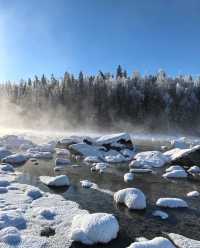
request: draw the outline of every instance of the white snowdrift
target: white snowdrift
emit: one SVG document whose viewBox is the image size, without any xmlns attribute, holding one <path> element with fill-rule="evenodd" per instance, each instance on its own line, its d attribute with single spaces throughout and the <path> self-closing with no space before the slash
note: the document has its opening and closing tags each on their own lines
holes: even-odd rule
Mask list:
<svg viewBox="0 0 200 248">
<path fill-rule="evenodd" d="M 126 205 L 129 209 L 136 209 L 140 210 L 141 209 L 145 209 L 146 207 L 146 198 L 143 192 L 140 190 L 136 188 L 128 188 L 117 191 L 114 195 L 114 201 L 117 203 L 122 203 Z"/>
<path fill-rule="evenodd" d="M 72 231 L 71 236 L 72 240 L 82 242 L 83 244 L 90 245 L 97 243 L 107 243 L 116 238 L 119 230 L 119 225 L 117 220 L 113 215 L 104 213 L 96 213 L 94 214 L 78 215 L 74 217 L 72 224 Z"/>
<path fill-rule="evenodd" d="M 187 208 L 188 206 L 188 204 L 183 200 L 179 198 L 161 198 L 157 200 L 156 205 L 160 207 L 176 208 Z"/>
<path fill-rule="evenodd" d="M 41 182 L 42 182 L 48 186 L 59 187 L 65 186 L 69 186 L 70 185 L 69 178 L 65 175 L 61 175 L 53 177 L 47 176 L 41 176 L 39 177 Z"/>
<path fill-rule="evenodd" d="M 133 243 L 128 247 L 126 248 L 176 248 L 172 243 L 172 242 L 165 238 L 161 237 L 157 237 L 153 239 L 148 241 L 135 242 Z"/>
</svg>

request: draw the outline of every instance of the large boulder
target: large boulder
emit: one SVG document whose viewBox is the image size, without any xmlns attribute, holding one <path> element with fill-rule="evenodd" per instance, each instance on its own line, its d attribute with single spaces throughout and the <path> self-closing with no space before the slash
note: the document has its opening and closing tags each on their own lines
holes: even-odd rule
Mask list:
<svg viewBox="0 0 200 248">
<path fill-rule="evenodd" d="M 176 148 L 168 151 L 163 154 L 166 156 L 167 156 L 171 164 L 178 164 L 182 166 L 185 166 L 190 167 L 194 165 L 194 164 L 198 164 L 200 161 L 200 145 L 197 145 L 193 147 L 188 149 L 184 149 Z"/>
<path fill-rule="evenodd" d="M 116 238 L 119 230 L 119 225 L 117 220 L 112 214 L 100 213 L 94 213 L 96 214 L 91 214 L 79 215 L 75 216 L 73 220 L 72 225 L 71 239 L 75 241 L 82 242 L 83 244 L 90 245 L 97 243 L 107 243 Z"/>
</svg>

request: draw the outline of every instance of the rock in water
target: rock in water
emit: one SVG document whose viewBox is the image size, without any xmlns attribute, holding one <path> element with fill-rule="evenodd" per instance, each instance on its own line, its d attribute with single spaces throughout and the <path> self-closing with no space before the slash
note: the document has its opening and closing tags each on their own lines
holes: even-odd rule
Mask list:
<svg viewBox="0 0 200 248">
<path fill-rule="evenodd" d="M 72 227 L 71 238 L 72 240 L 82 242 L 83 244 L 90 245 L 97 243 L 107 243 L 116 238 L 119 230 L 119 225 L 117 220 L 112 214 L 100 213 L 94 213 L 96 214 L 91 214 L 79 215 L 75 216 L 72 223 Z"/>
<path fill-rule="evenodd" d="M 40 176 L 40 181 L 42 182 L 48 186 L 57 187 L 68 186 L 70 185 L 69 178 L 65 175 L 60 175 L 55 177 L 45 176 Z"/>
</svg>

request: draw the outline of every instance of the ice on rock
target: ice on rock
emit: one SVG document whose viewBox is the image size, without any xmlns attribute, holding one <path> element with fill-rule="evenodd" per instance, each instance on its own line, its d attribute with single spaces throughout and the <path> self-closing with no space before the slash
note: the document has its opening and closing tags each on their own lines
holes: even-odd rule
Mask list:
<svg viewBox="0 0 200 248">
<path fill-rule="evenodd" d="M 14 164 L 20 164 L 25 163 L 28 159 L 28 157 L 22 154 L 15 154 L 8 156 L 3 159 L 2 158 L 2 162 L 12 164 L 16 165 Z"/>
<path fill-rule="evenodd" d="M 161 207 L 176 208 L 187 208 L 188 206 L 188 204 L 183 200 L 179 198 L 159 198 L 156 203 L 157 206 Z"/>
<path fill-rule="evenodd" d="M 61 158 L 57 158 L 55 161 L 55 165 L 57 166 L 62 165 L 67 165 L 71 164 L 71 161 L 68 159 Z"/>
<path fill-rule="evenodd" d="M 187 171 L 190 173 L 195 174 L 200 174 L 200 167 L 198 166 L 194 166 L 190 167 L 191 168 Z"/>
<path fill-rule="evenodd" d="M 162 219 L 167 219 L 168 218 L 168 214 L 165 212 L 160 210 L 156 210 L 151 214 L 156 217 L 160 217 Z"/>
<path fill-rule="evenodd" d="M 85 158 L 84 161 L 84 162 L 89 163 L 97 163 L 102 161 L 96 156 L 89 156 Z"/>
<path fill-rule="evenodd" d="M 21 229 L 25 229 L 26 227 L 26 221 L 21 212 L 16 210 L 9 210 L 5 211 L 0 211 L 0 229 L 2 229 L 6 227 L 12 226 L 18 228 L 19 230 Z"/>
<path fill-rule="evenodd" d="M 124 174 L 124 181 L 127 182 L 131 181 L 135 178 L 134 177 L 133 173 L 128 173 Z"/>
<path fill-rule="evenodd" d="M 176 170 L 183 170 L 185 169 L 181 166 L 177 165 L 175 165 L 168 167 L 166 170 L 166 172 L 170 172 Z"/>
<path fill-rule="evenodd" d="M 176 248 L 172 243 L 172 242 L 165 238 L 161 237 L 157 237 L 151 240 L 138 242 L 136 242 L 132 243 L 129 247 L 126 248 Z"/>
<path fill-rule="evenodd" d="M 14 167 L 13 166 L 9 164 L 3 163 L 4 164 L 0 164 L 0 170 L 6 172 L 14 172 Z"/>
<path fill-rule="evenodd" d="M 18 245 L 21 241 L 20 233 L 18 229 L 15 227 L 9 226 L 11 227 L 2 228 L 4 229 L 0 230 L 0 244 L 3 243 L 4 243 L 10 246 L 14 246 Z"/>
<path fill-rule="evenodd" d="M 186 196 L 191 197 L 199 197 L 200 195 L 200 193 L 197 191 L 192 191 L 186 194 L 188 195 Z"/>
<path fill-rule="evenodd" d="M 68 186 L 70 185 L 69 178 L 65 175 L 60 175 L 58 176 L 53 177 L 47 176 L 40 176 L 40 181 L 47 185 L 47 186 L 60 187 L 64 186 Z"/>
<path fill-rule="evenodd" d="M 143 192 L 140 190 L 136 188 L 128 188 L 117 191 L 114 195 L 114 201 L 117 203 L 122 203 L 126 205 L 129 209 L 136 209 L 140 210 L 141 209 L 145 209 L 146 207 L 146 198 Z"/>
<path fill-rule="evenodd" d="M 141 168 L 142 167 L 146 166 L 150 168 L 155 167 L 155 168 L 164 166 L 168 161 L 168 158 L 160 152 L 158 151 L 148 151 L 144 152 L 141 152 L 137 154 L 136 154 L 135 158 L 137 162 L 138 160 L 138 166 L 139 164 Z"/>
<path fill-rule="evenodd" d="M 28 196 L 34 200 L 35 200 L 43 196 L 43 193 L 37 188 L 33 186 L 31 186 L 26 192 L 27 196 Z"/>
<path fill-rule="evenodd" d="M 180 169 L 182 170 L 173 170 L 164 174 L 163 175 L 164 178 L 187 178 L 188 174 L 184 171 L 186 170 Z"/>
<path fill-rule="evenodd" d="M 0 160 L 1 160 L 6 157 L 11 155 L 12 153 L 7 149 L 3 147 L 1 147 L 0 150 Z"/>
<path fill-rule="evenodd" d="M 168 236 L 170 240 L 172 240 L 177 247 L 184 248 L 199 248 L 200 246 L 200 241 L 191 239 L 178 234 L 173 233 L 169 233 Z"/>
<path fill-rule="evenodd" d="M 71 238 L 72 240 L 82 242 L 83 244 L 90 245 L 97 243 L 107 243 L 116 238 L 119 230 L 119 225 L 117 220 L 112 214 L 100 213 L 94 213 L 96 214 L 92 214 L 78 215 L 74 217 L 72 224 Z"/>
</svg>

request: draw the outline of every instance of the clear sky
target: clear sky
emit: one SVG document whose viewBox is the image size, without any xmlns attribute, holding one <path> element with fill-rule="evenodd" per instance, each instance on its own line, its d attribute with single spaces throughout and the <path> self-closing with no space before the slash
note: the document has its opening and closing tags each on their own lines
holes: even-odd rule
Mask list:
<svg viewBox="0 0 200 248">
<path fill-rule="evenodd" d="M 109 71 L 114 72 L 117 65 L 120 64 L 127 69 L 130 74 L 135 69 L 143 73 L 153 73 L 162 68 L 172 75 L 182 73 L 200 74 L 200 0 L 0 0 L 0 80 L 17 80 L 38 74 L 39 76 L 43 73 L 48 76 L 52 73 L 61 77 L 66 70 L 76 74 L 81 70 L 86 73 L 95 73 L 100 69 L 105 72 Z"/>
</svg>

